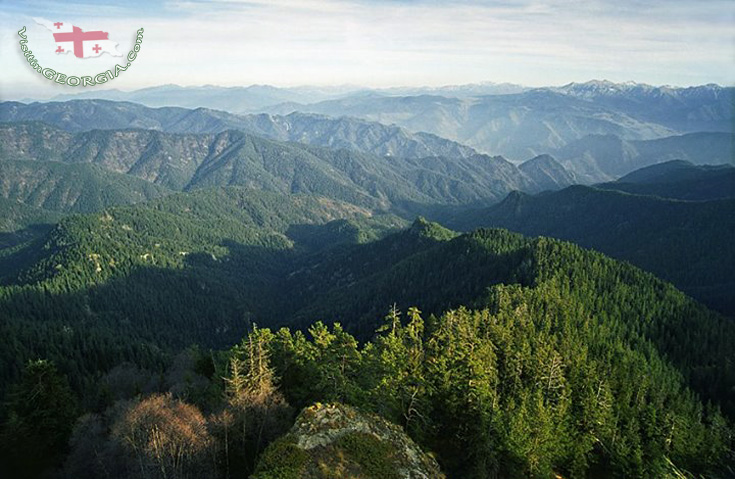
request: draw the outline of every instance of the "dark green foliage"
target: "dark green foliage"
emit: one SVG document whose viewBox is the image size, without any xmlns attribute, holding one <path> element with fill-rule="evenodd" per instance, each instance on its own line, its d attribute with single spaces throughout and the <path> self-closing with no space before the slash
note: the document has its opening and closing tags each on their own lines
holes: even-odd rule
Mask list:
<svg viewBox="0 0 735 479">
<path fill-rule="evenodd" d="M 213 423 L 216 425 L 217 436 L 225 445 L 222 449 L 220 462 L 235 475 L 248 474 L 254 471 L 258 457 L 269 444 L 287 431 L 291 425 L 293 412 L 277 388 L 277 379 L 270 365 L 270 353 L 268 348 L 272 335 L 269 331 L 256 328 L 239 345 L 233 348 L 228 367 L 228 373 L 224 378 L 225 386 L 226 406 Z"/>
<path fill-rule="evenodd" d="M 372 434 L 355 432 L 342 435 L 335 443 L 336 447 L 343 450 L 346 454 L 360 466 L 367 479 L 400 479 L 395 462 L 392 457 L 395 453 L 391 445 L 382 441 Z"/>
<path fill-rule="evenodd" d="M 735 342 L 735 326 L 646 272 L 570 244 L 545 238 L 531 239 L 501 230 L 479 230 L 462 236 L 420 218 L 406 230 L 363 245 L 354 240 L 380 235 L 392 225 L 390 218 L 372 218 L 353 206 L 318 198 L 229 189 L 171 196 L 142 206 L 113 208 L 99 214 L 68 217 L 28 254 L 14 284 L 1 288 L 3 380 L 16 380 L 20 362 L 31 356 L 55 359 L 89 407 L 111 404 L 111 393 L 101 399 L 93 394 L 98 377 L 125 360 L 159 372 L 167 352 L 196 341 L 208 347 L 236 342 L 252 319 L 267 327 L 293 322 L 309 332 L 258 329 L 232 353 L 246 366 L 243 373 L 226 372 L 217 358 L 201 364 L 211 379 L 228 377 L 228 406 L 224 409 L 206 388 L 176 388 L 215 413 L 231 411 L 208 421 L 213 439 L 242 449 L 240 458 L 216 449 L 217 463 L 252 471 L 258 453 L 271 439 L 264 431 L 283 431 L 289 403 L 298 409 L 317 401 L 340 401 L 373 411 L 403 426 L 419 444 L 435 452 L 451 477 L 547 477 L 552 473 L 579 478 L 598 467 L 620 477 L 662 477 L 671 466 L 706 475 L 726 461 L 732 438 L 729 420 L 735 412 L 731 391 L 735 380 L 732 347 Z M 293 230 L 292 224 L 320 225 L 337 216 L 345 220 L 321 230 Z M 396 303 L 375 337 L 372 333 L 387 305 Z M 239 436 L 231 432 L 236 424 L 255 426 Z M 334 237 L 342 243 L 325 249 L 319 242 Z M 287 478 L 299 465 L 282 469 Z M 316 319 L 342 322 L 329 327 Z M 373 232 L 361 236 L 360 224 Z"/>
<path fill-rule="evenodd" d="M 685 161 L 670 161 L 637 170 L 613 182 L 596 185 L 597 188 L 621 191 L 636 194 L 659 196 L 665 198 L 696 201 L 731 198 L 735 197 L 735 167 L 728 165 L 707 165 L 697 166 Z"/>
<path fill-rule="evenodd" d="M 299 479 L 303 470 L 308 460 L 308 453 L 303 449 L 296 446 L 291 438 L 287 435 L 272 443 L 265 453 L 260 458 L 257 469 L 251 479 Z"/>
<path fill-rule="evenodd" d="M 63 458 L 73 423 L 78 413 L 76 400 L 65 377 L 59 373 L 53 363 L 43 360 L 28 362 L 18 383 L 11 390 L 6 410 L 2 416 L 4 423 L 0 437 L 1 450 L 0 455 L 0 470 L 15 477 L 34 477 L 49 467 L 54 466 Z"/>
<path fill-rule="evenodd" d="M 171 192 L 168 189 L 131 176 L 113 172 L 92 164 L 67 164 L 59 162 L 2 160 L 0 164 L 0 197 L 21 202 L 27 205 L 52 211 L 81 213 L 99 211 L 110 206 L 135 203 L 163 196 Z"/>
<path fill-rule="evenodd" d="M 417 441 L 435 452 L 450 477 L 548 477 L 556 473 L 568 478 L 584 477 L 600 466 L 614 477 L 665 477 L 672 467 L 694 473 L 715 473 L 727 461 L 733 433 L 718 409 L 703 405 L 682 375 L 658 349 L 621 316 L 595 317 L 595 306 L 562 291 L 573 279 L 555 275 L 532 287 L 498 285 L 491 290 L 487 309 L 472 311 L 462 308 L 431 319 L 427 332 L 422 332 L 420 315 L 414 308 L 409 322 L 400 322 L 400 314 L 393 309 L 380 336 L 360 348 L 337 324 L 332 332 L 318 324 L 310 329 L 311 340 L 283 329 L 270 337 L 273 365 L 282 378 L 280 389 L 297 404 L 338 398 L 361 408 L 375 411 L 405 426 Z M 336 443 L 376 477 L 389 477 L 391 453 L 369 436 L 343 437 Z M 413 411 L 423 428 L 412 427 L 407 413 Z M 320 378 L 338 378 L 331 387 L 325 387 Z"/>
<path fill-rule="evenodd" d="M 296 259 L 313 251 L 381 236 L 404 223 L 393 215 L 374 216 L 355 206 L 321 198 L 279 195 L 248 190 L 226 189 L 175 195 L 143 206 L 110 209 L 100 214 L 68 217 L 43 239 L 0 255 L 1 280 L 10 286 L 0 288 L 1 376 L 5 381 L 16 377 L 25 360 L 35 357 L 52 357 L 69 376 L 77 392 L 91 386 L 99 374 L 126 360 L 156 369 L 167 350 L 197 343 L 207 346 L 223 347 L 237 341 L 246 331 L 249 318 L 277 317 L 286 303 L 280 296 L 282 279 L 296 268 Z M 324 224 L 340 217 L 339 226 Z"/>
<path fill-rule="evenodd" d="M 544 235 L 572 241 L 584 247 L 593 248 L 618 259 L 626 260 L 673 283 L 682 290 L 710 306 L 728 314 L 735 313 L 735 279 L 733 275 L 735 260 L 735 199 L 725 199 L 702 202 L 670 200 L 657 197 L 635 195 L 583 186 L 574 186 L 561 191 L 533 196 L 516 193 L 510 195 L 501 203 L 491 208 L 467 212 L 452 223 L 454 227 L 470 230 L 479 226 L 501 227 L 533 236 Z"/>
<path fill-rule="evenodd" d="M 44 235 L 62 218 L 63 214 L 34 207 L 15 200 L 0 198 L 0 256 L 10 254 L 7 249 Z"/>
</svg>

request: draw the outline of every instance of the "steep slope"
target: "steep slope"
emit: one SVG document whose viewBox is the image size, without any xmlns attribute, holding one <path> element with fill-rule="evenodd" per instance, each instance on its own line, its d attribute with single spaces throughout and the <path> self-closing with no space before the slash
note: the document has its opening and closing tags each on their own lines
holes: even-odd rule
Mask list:
<svg viewBox="0 0 735 479">
<path fill-rule="evenodd" d="M 735 198 L 735 167 L 728 165 L 696 165 L 684 161 L 676 160 L 655 165 L 637 170 L 615 181 L 596 185 L 597 188 L 614 190 L 637 194 L 654 195 L 672 199 L 691 200 L 707 200 L 731 198 Z"/>
<path fill-rule="evenodd" d="M 466 157 L 477 153 L 471 148 L 428 133 L 413 133 L 393 125 L 388 126 L 373 122 L 347 117 L 333 118 L 321 115 L 312 115 L 295 112 L 285 116 L 263 114 L 243 116 L 247 124 L 244 129 L 262 136 L 283 141 L 292 141 L 312 145 L 340 149 L 345 148 L 377 155 L 410 158 L 419 158 L 433 156 L 443 156 Z"/>
<path fill-rule="evenodd" d="M 679 288 L 709 305 L 729 314 L 735 314 L 735 278 L 732 273 L 735 256 L 732 240 L 735 234 L 735 200 L 730 199 L 701 202 L 690 202 L 635 195 L 580 186 L 573 186 L 559 192 L 530 196 L 514 192 L 498 205 L 468 213 L 453 225 L 458 228 L 471 229 L 481 226 L 503 227 L 529 235 L 544 235 L 572 241 L 585 247 L 594 248 L 613 257 L 629 261 L 672 282 Z"/>
<path fill-rule="evenodd" d="M 215 136 L 203 134 L 168 134 L 153 130 L 92 130 L 71 135 L 41 122 L 0 123 L 0 136 L 4 140 L 0 149 L 0 160 L 52 160 L 70 163 L 91 163 L 114 172 L 128 174 L 173 189 L 182 189 L 188 184 L 196 170 L 210 152 L 211 143 Z"/>
<path fill-rule="evenodd" d="M 539 155 L 519 165 L 519 169 L 534 182 L 540 191 L 561 189 L 571 185 L 577 183 L 574 174 L 566 170 L 562 165 L 549 155 Z"/>
<path fill-rule="evenodd" d="M 67 163 L 91 163 L 118 173 L 124 173 L 168 188 L 180 190 L 218 186 L 243 186 L 284 193 L 314 193 L 372 208 L 390 208 L 410 214 L 429 212 L 432 205 L 441 204 L 489 203 L 499 200 L 512 190 L 540 191 L 532 180 L 503 158 L 483 155 L 435 156 L 423 158 L 376 156 L 347 149 L 335 150 L 269 140 L 236 130 L 229 130 L 215 134 L 174 134 L 148 130 L 96 130 L 69 135 L 39 123 L 0 123 L 0 134 L 9 139 L 0 153 L 0 160 L 53 158 Z M 58 136 L 65 141 L 54 141 Z"/>
<path fill-rule="evenodd" d="M 47 161 L 13 161 L 5 160 L 0 162 L 0 197 L 21 202 L 27 205 L 59 212 L 86 212 L 99 211 L 109 206 L 135 203 L 163 196 L 171 192 L 165 188 L 127 175 L 117 174 L 94 165 L 84 164 L 69 164 Z"/>
<path fill-rule="evenodd" d="M 56 212 L 30 206 L 15 200 L 11 200 L 0 197 L 0 250 L 7 247 L 13 246 L 39 236 L 49 231 L 53 226 L 57 222 L 63 217 L 63 214 Z"/>
<path fill-rule="evenodd" d="M 213 139 L 209 149 L 211 153 L 203 162 L 189 182 L 187 189 L 221 186 L 242 186 L 286 193 L 314 193 L 373 208 L 388 208 L 391 201 L 409 198 L 419 202 L 428 202 L 429 198 L 408 185 L 401 184 L 401 178 L 385 160 L 347 151 L 335 152 L 328 150 L 307 149 L 299 145 L 274 142 L 235 131 L 228 131 L 218 135 Z"/>
<path fill-rule="evenodd" d="M 64 151 L 69 148 L 73 140 L 73 135 L 43 122 L 31 121 L 10 124 L 0 123 L 0 159 L 58 161 L 62 160 Z"/>
</svg>

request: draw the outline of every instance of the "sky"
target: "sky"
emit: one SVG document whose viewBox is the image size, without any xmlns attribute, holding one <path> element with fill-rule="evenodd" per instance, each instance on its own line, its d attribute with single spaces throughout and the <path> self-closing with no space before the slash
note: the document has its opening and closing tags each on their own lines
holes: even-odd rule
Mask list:
<svg viewBox="0 0 735 479">
<path fill-rule="evenodd" d="M 453 85 L 484 82 L 506 82 L 532 86 L 558 85 L 597 79 L 683 86 L 711 83 L 735 85 L 735 1 L 731 0 L 542 0 L 460 1 L 442 0 L 307 0 L 131 1 L 115 3 L 83 0 L 56 2 L 41 0 L 0 0 L 0 99 L 45 98 L 97 88 L 135 89 L 164 84 L 240 86 L 263 83 L 278 86 L 321 85 L 353 85 L 371 87 Z M 134 43 L 137 29 L 144 28 L 144 39 L 137 59 L 118 78 L 100 86 L 75 88 L 48 80 L 28 66 L 19 48 L 17 30 L 26 26 L 29 46 L 42 66 L 78 76 L 100 73 L 124 60 L 107 55 L 82 59 L 55 54 L 52 34 L 33 21 L 33 17 L 69 22 L 86 30 L 106 30 L 125 55 Z"/>
</svg>

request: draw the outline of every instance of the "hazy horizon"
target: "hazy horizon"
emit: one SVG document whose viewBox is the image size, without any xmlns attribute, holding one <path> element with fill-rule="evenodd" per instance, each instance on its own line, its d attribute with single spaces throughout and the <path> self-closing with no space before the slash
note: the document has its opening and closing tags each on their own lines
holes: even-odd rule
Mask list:
<svg viewBox="0 0 735 479">
<path fill-rule="evenodd" d="M 378 88 L 432 87 L 481 83 L 488 81 L 536 87 L 604 79 L 619 83 L 631 80 L 642 84 L 683 86 L 709 84 L 732 85 L 735 80 L 735 36 L 731 27 L 735 18 L 735 6 L 731 2 L 679 0 L 660 5 L 625 0 L 611 4 L 602 0 L 581 2 L 509 0 L 488 2 L 386 1 L 254 0 L 130 2 L 123 6 L 82 0 L 61 4 L 43 0 L 26 2 L 6 1 L 1 16 L 0 58 L 5 66 L 0 87 L 0 99 L 45 98 L 100 88 L 128 91 L 164 84 L 195 86 L 211 84 L 226 87 L 261 84 L 280 87 L 350 85 Z M 68 21 L 87 29 L 104 29 L 118 43 L 120 52 L 127 52 L 134 42 L 136 29 L 144 27 L 144 39 L 137 61 L 124 73 L 103 87 L 73 88 L 47 80 L 30 69 L 19 48 L 17 30 L 27 27 L 29 46 L 43 66 L 80 75 L 97 74 L 123 61 L 108 55 L 80 60 L 54 54 L 52 35 L 33 21 L 34 17 Z"/>
<path fill-rule="evenodd" d="M 595 82 L 609 82 L 619 85 L 634 85 L 658 88 L 687 89 L 712 85 L 722 88 L 730 88 L 734 85 L 724 85 L 712 82 L 687 85 L 655 85 L 633 81 L 614 82 L 604 79 L 591 79 L 560 84 L 554 84 L 534 86 L 503 82 L 488 81 L 458 84 L 428 85 L 400 85 L 381 87 L 374 87 L 367 85 L 345 84 L 316 84 L 290 85 L 278 85 L 263 83 L 258 83 L 238 85 L 222 85 L 212 84 L 184 85 L 172 83 L 150 85 L 137 88 L 115 88 L 114 84 L 101 88 L 83 90 L 79 89 L 56 92 L 49 95 L 36 97 L 29 96 L 16 98 L 1 97 L 0 101 L 16 101 L 20 102 L 35 101 L 43 102 L 50 101 L 65 101 L 67 96 L 94 99 L 95 94 L 102 95 L 106 92 L 118 92 L 124 94 L 160 88 L 202 89 L 206 88 L 225 89 L 271 88 L 281 90 L 303 91 L 314 90 L 333 91 L 332 96 L 356 94 L 362 91 L 388 94 L 392 92 L 400 94 L 404 91 L 417 90 L 436 91 L 440 93 L 448 92 L 452 89 L 475 88 L 496 86 L 501 87 L 515 87 L 528 90 L 563 87 L 572 84 L 587 84 Z"/>
</svg>

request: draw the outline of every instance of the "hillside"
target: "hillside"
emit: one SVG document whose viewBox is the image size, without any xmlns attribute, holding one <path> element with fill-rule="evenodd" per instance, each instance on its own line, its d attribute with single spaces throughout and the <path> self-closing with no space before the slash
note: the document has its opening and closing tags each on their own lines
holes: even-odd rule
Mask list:
<svg viewBox="0 0 735 479">
<path fill-rule="evenodd" d="M 86 212 L 99 211 L 109 206 L 135 203 L 159 197 L 171 193 L 168 189 L 131 176 L 111 172 L 95 165 L 85 164 L 70 164 L 47 161 L 20 161 L 0 160 L 0 197 L 21 202 L 27 205 L 52 211 L 67 212 Z"/>
<path fill-rule="evenodd" d="M 134 207 L 109 208 L 101 213 L 66 217 L 43 238 L 0 256 L 1 282 L 15 286 L 0 288 L 2 329 L 17 340 L 30 333 L 56 335 L 71 327 L 76 341 L 86 337 L 140 338 L 142 346 L 183 347 L 195 341 L 208 346 L 229 344 L 241 335 L 248 324 L 242 318 L 270 316 L 283 303 L 278 286 L 292 268 L 295 256 L 323 248 L 375 239 L 404 223 L 394 216 L 378 216 L 352 205 L 324 198 L 297 195 L 287 196 L 242 189 L 218 189 L 171 196 Z M 27 342 L 21 349 L 5 349 L 3 378 L 26 361 L 36 348 Z M 110 363 L 96 365 L 87 358 L 64 358 L 64 353 L 44 352 L 67 367 L 96 369 Z M 110 355 L 116 355 L 117 347 L 109 344 Z M 64 341 L 60 351 L 71 345 Z M 10 333 L 21 327 L 23 332 Z"/>
<path fill-rule="evenodd" d="M 538 187 L 541 191 L 550 190 L 558 190 L 577 183 L 578 182 L 574 174 L 567 170 L 550 155 L 540 155 L 520 164 L 519 169 L 535 182 Z"/>
<path fill-rule="evenodd" d="M 242 186 L 280 193 L 318 194 L 373 209 L 389 209 L 409 216 L 430 211 L 432 206 L 446 204 L 489 203 L 500 200 L 512 190 L 538 191 L 542 189 L 535 181 L 503 158 L 483 155 L 412 158 L 376 156 L 347 149 L 330 149 L 270 140 L 237 130 L 228 130 L 215 134 L 177 134 L 148 130 L 93 130 L 70 135 L 41 123 L 2 123 L 0 134 L 5 139 L 0 160 L 55 160 L 69 164 L 92 164 L 129 177 L 119 176 L 122 189 L 134 184 L 141 189 L 143 184 L 135 178 L 176 190 L 188 190 L 218 186 Z M 8 172 L 7 182 L 21 181 Z M 18 165 L 33 169 L 32 164 Z M 161 190 L 151 185 L 149 189 Z"/>
<path fill-rule="evenodd" d="M 698 165 L 735 164 L 731 133 L 721 132 L 710 133 L 694 133 L 646 141 L 626 140 L 614 135 L 589 135 L 568 144 L 554 152 L 555 157 L 562 159 L 561 163 L 568 169 L 576 173 L 586 183 L 609 181 L 644 167 L 680 159 Z"/>
<path fill-rule="evenodd" d="M 428 133 L 412 133 L 402 128 L 353 118 L 331 118 L 319 115 L 293 114 L 283 116 L 263 114 L 241 115 L 205 108 L 187 109 L 175 107 L 150 108 L 134 103 L 99 100 L 75 100 L 66 102 L 34 103 L 29 105 L 15 102 L 0 102 L 0 122 L 17 122 L 40 121 L 72 133 L 101 129 L 120 129 L 141 128 L 172 133 L 199 134 L 204 133 L 219 133 L 226 130 L 236 129 L 272 139 L 332 148 L 346 148 L 375 155 L 414 158 L 433 156 L 469 156 L 477 153 L 470 148 Z M 5 141 L 14 141 L 13 137 L 5 135 Z"/>
<path fill-rule="evenodd" d="M 418 158 L 434 156 L 467 157 L 477 153 L 471 148 L 432 134 L 419 132 L 412 133 L 395 125 L 384 125 L 380 123 L 342 116 L 335 118 L 322 115 L 306 114 L 295 112 L 284 116 L 264 114 L 242 116 L 246 124 L 243 129 L 258 135 L 277 140 L 297 142 L 315 146 L 326 147 L 334 149 L 350 149 L 382 156 L 409 158 Z"/>
<path fill-rule="evenodd" d="M 735 198 L 735 167 L 728 165 L 695 165 L 691 163 L 677 160 L 659 164 L 637 170 L 615 181 L 596 185 L 597 188 L 621 191 L 637 194 L 642 194 L 660 196 L 666 198 L 696 201 L 731 198 Z"/>
<path fill-rule="evenodd" d="M 672 200 L 650 196 L 633 195 L 613 190 L 615 183 L 602 186 L 610 190 L 575 185 L 561 191 L 533 196 L 513 192 L 499 205 L 467 213 L 452 224 L 457 228 L 469 230 L 481 226 L 501 227 L 533 236 L 542 235 L 572 241 L 582 246 L 595 249 L 616 258 L 628 261 L 673 283 L 682 290 L 705 303 L 730 315 L 735 314 L 735 279 L 732 274 L 735 255 L 731 240 L 735 234 L 735 202 L 731 199 L 696 202 Z M 639 185 L 641 193 L 647 189 Z"/>
<path fill-rule="evenodd" d="M 4 198 L 0 198 L 0 250 L 26 241 L 32 238 L 42 235 L 52 228 L 53 225 L 61 219 L 63 215 L 59 213 L 29 206 L 16 200 L 9 200 Z"/>
<path fill-rule="evenodd" d="M 731 352 L 735 331 L 732 322 L 696 303 L 669 285 L 634 267 L 557 240 L 527 238 L 501 230 L 482 230 L 459 236 L 435 224 L 417 220 L 411 228 L 363 245 L 347 241 L 330 253 L 301 248 L 290 239 L 288 224 L 325 221 L 343 212 L 359 223 L 372 220 L 339 204 L 306 197 L 283 197 L 225 189 L 209 200 L 179 194 L 151 203 L 66 219 L 47 237 L 39 260 L 18 276 L 23 286 L 0 287 L 0 306 L 3 328 L 4 383 L 12 382 L 25 358 L 39 354 L 54 359 L 88 400 L 97 398 L 95 378 L 126 360 L 155 372 L 164 352 L 195 338 L 204 346 L 231 344 L 244 334 L 247 321 L 277 328 L 290 320 L 310 333 L 251 329 L 251 335 L 231 351 L 245 369 L 229 368 L 204 352 L 196 361 L 180 397 L 203 406 L 225 400 L 235 422 L 240 406 L 257 421 L 277 421 L 286 403 L 300 408 L 316 401 L 340 401 L 372 411 L 405 427 L 415 441 L 436 453 L 440 464 L 450 477 L 482 478 L 494 471 L 504 475 L 519 471 L 529 475 L 587 475 L 602 470 L 629 477 L 651 477 L 671 468 L 703 473 L 715 470 L 726 459 L 728 423 L 706 400 L 720 405 L 731 418 L 735 407 L 728 393 L 735 381 Z M 190 417 L 174 399 L 129 399 L 91 422 L 80 422 L 77 439 L 90 436 L 103 447 L 99 461 L 114 459 L 115 436 L 129 416 L 114 411 L 172 407 L 182 421 Z M 221 442 L 226 417 L 214 415 L 198 420 Z M 362 347 L 341 327 L 311 323 L 320 318 L 338 319 L 363 340 L 374 338 Z M 382 312 L 394 301 L 398 306 L 373 336 Z M 215 454 L 227 465 L 239 464 L 220 447 Z M 408 304 L 418 306 L 403 320 L 398 313 Z M 222 374 L 227 380 L 221 388 L 209 393 L 206 384 L 221 384 Z M 244 443 L 263 446 L 256 433 Z M 368 460 L 376 449 L 369 447 L 359 457 Z M 83 448 L 72 453 L 78 462 L 86 455 Z M 282 396 L 274 395 L 274 377 Z"/>
</svg>

